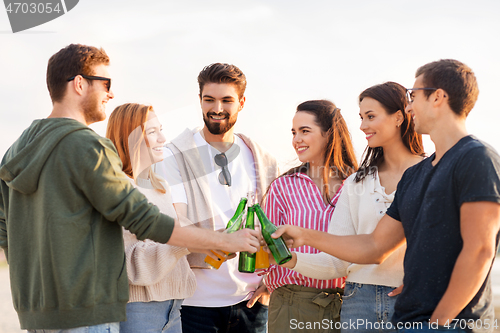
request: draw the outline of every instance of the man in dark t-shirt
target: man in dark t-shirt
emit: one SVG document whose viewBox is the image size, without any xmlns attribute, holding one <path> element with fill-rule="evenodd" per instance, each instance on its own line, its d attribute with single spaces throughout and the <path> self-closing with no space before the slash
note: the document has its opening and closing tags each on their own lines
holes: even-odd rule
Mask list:
<svg viewBox="0 0 500 333">
<path fill-rule="evenodd" d="M 440 60 L 423 66 L 417 70 L 414 88 L 408 90 L 410 101 L 406 111 L 412 115 L 416 131 L 421 134 L 429 134 L 436 147 L 436 153 L 406 171 L 398 185 L 394 201 L 373 233 L 368 235 L 338 236 L 290 226 L 280 227 L 276 235 L 285 234 L 292 238 L 294 248 L 306 244 L 350 262 L 365 264 L 380 263 L 407 239 L 407 248 L 404 261 L 404 286 L 395 306 L 395 312 L 392 322 L 400 332 L 420 332 L 434 330 L 442 330 L 450 332 L 492 332 L 497 325 L 493 311 L 490 278 L 490 270 L 497 250 L 500 225 L 500 156 L 491 148 L 466 132 L 465 119 L 477 100 L 478 90 L 475 75 L 469 67 L 455 60 Z"/>
</svg>

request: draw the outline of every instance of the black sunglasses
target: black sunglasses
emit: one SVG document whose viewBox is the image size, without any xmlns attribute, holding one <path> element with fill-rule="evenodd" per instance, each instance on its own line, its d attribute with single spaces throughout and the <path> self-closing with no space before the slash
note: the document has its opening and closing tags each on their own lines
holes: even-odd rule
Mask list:
<svg viewBox="0 0 500 333">
<path fill-rule="evenodd" d="M 231 175 L 227 167 L 228 163 L 227 156 L 223 153 L 221 153 L 214 156 L 214 160 L 216 164 L 222 168 L 222 169 L 219 175 L 218 174 L 218 179 L 221 185 L 224 185 L 231 186 Z"/>
<path fill-rule="evenodd" d="M 98 76 L 89 76 L 81 74 L 79 74 L 81 76 L 86 79 L 91 80 L 96 80 L 105 81 L 107 82 L 106 86 L 107 92 L 109 92 L 111 87 L 111 78 L 102 77 Z M 79 75 L 75 75 L 67 79 L 68 82 L 73 80 Z"/>
<path fill-rule="evenodd" d="M 410 88 L 405 90 L 407 94 L 408 100 L 410 104 L 413 103 L 412 94 L 413 91 L 421 90 L 434 91 L 439 89 L 437 88 Z"/>
</svg>

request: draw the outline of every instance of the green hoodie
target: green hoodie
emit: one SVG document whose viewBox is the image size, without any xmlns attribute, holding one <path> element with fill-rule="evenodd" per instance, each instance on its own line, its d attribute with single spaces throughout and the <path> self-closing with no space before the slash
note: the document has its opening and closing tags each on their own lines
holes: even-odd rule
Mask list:
<svg viewBox="0 0 500 333">
<path fill-rule="evenodd" d="M 36 120 L 8 150 L 0 164 L 0 246 L 5 250 L 9 265 L 13 302 L 23 329 L 64 329 L 126 320 L 125 309 L 128 298 L 128 289 L 122 233 L 122 226 L 137 235 L 139 239 L 149 238 L 155 241 L 165 243 L 170 239 L 175 220 L 160 213 L 157 207 L 150 204 L 138 190 L 134 189 L 127 177 L 122 171 L 122 164 L 113 144 L 76 120 L 61 118 Z"/>
</svg>

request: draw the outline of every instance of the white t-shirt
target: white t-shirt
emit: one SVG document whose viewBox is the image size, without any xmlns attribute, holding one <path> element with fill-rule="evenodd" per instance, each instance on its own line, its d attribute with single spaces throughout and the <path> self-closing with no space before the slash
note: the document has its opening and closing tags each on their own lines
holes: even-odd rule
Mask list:
<svg viewBox="0 0 500 333">
<path fill-rule="evenodd" d="M 228 169 L 231 175 L 232 186 L 223 185 L 219 183 L 218 177 L 222 168 L 214 163 L 214 156 L 220 152 L 205 141 L 198 131 L 193 138 L 199 150 L 201 158 L 209 180 L 210 193 L 205 195 L 211 199 L 215 225 L 215 229 L 223 229 L 234 213 L 241 198 L 247 196 L 249 192 L 256 192 L 256 177 L 253 157 L 250 150 L 239 137 L 234 136 L 235 140 L 230 149 L 225 152 L 228 160 Z M 251 297 L 252 292 L 256 290 L 261 279 L 257 274 L 242 273 L 238 272 L 238 257 L 224 262 L 219 269 L 193 269 L 197 280 L 197 289 L 192 297 L 185 299 L 182 305 L 210 307 L 219 307 L 233 305 Z M 165 147 L 165 157 L 163 162 L 157 164 L 156 171 L 170 184 L 173 203 L 188 203 L 178 166 L 171 150 Z"/>
</svg>

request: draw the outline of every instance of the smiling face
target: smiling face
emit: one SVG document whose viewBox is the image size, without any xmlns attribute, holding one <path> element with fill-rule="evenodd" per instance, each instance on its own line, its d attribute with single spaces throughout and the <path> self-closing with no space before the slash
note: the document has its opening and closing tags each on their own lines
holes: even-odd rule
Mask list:
<svg viewBox="0 0 500 333">
<path fill-rule="evenodd" d="M 209 132 L 215 135 L 223 134 L 231 130 L 236 122 L 238 113 L 244 107 L 245 97 L 239 98 L 237 92 L 235 85 L 231 84 L 207 83 L 203 88 L 200 100 L 205 126 Z"/>
<path fill-rule="evenodd" d="M 425 90 L 415 90 L 410 93 L 410 101 L 405 111 L 410 114 L 412 118 L 415 125 L 415 131 L 419 134 L 429 134 L 431 125 L 435 122 L 433 115 L 430 111 L 432 93 L 428 98 L 425 94 Z M 420 88 L 424 87 L 423 79 L 423 75 L 421 75 L 416 78 L 413 88 Z"/>
<path fill-rule="evenodd" d="M 316 118 L 313 114 L 303 111 L 297 111 L 293 119 L 292 134 L 293 135 L 292 144 L 300 161 L 304 163 L 308 162 L 316 166 L 323 165 L 323 162 L 327 140 L 326 136 L 316 122 Z"/>
<path fill-rule="evenodd" d="M 402 113 L 399 111 L 391 115 L 385 110 L 381 103 L 374 99 L 366 96 L 360 103 L 360 111 L 361 123 L 360 128 L 365 134 L 368 142 L 368 146 L 372 148 L 381 147 L 393 143 L 395 140 L 402 141 L 401 136 L 401 129 L 396 125 L 400 125 L 403 121 Z"/>
<path fill-rule="evenodd" d="M 141 153 L 142 155 L 142 150 L 146 150 L 148 153 L 153 164 L 162 161 L 164 157 L 163 152 L 163 146 L 166 140 L 162 132 L 162 126 L 157 117 L 155 113 L 151 111 L 148 114 L 147 120 L 144 124 L 144 128 L 145 146 L 141 146 Z"/>
<path fill-rule="evenodd" d="M 106 116 L 105 109 L 106 104 L 110 99 L 114 98 L 114 94 L 108 86 L 106 81 L 97 80 L 93 80 L 91 84 L 89 84 L 86 96 L 82 99 L 81 105 L 87 125 L 97 122 L 105 120 Z M 110 77 L 106 65 L 102 64 L 93 67 L 93 76 Z"/>
</svg>

